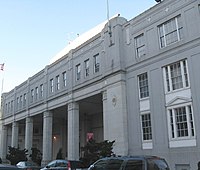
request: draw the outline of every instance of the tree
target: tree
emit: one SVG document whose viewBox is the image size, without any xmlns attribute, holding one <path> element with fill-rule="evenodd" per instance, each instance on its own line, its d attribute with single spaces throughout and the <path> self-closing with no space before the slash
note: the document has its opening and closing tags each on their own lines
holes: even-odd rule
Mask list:
<svg viewBox="0 0 200 170">
<path fill-rule="evenodd" d="M 31 148 L 32 152 L 32 154 L 30 154 L 31 160 L 39 165 L 41 165 L 42 158 L 42 154 L 39 149 L 35 148 Z"/>
<path fill-rule="evenodd" d="M 111 142 L 107 140 L 97 143 L 95 140 L 91 139 L 90 139 L 85 146 L 81 148 L 83 152 L 83 157 L 81 159 L 85 164 L 86 168 L 87 167 L 91 164 L 95 162 L 97 160 L 103 157 L 109 157 L 114 155 L 113 150 L 112 152 L 113 146 L 113 145 L 115 141 L 111 141 Z"/>
<path fill-rule="evenodd" d="M 11 165 L 15 165 L 20 161 L 27 161 L 27 157 L 28 153 L 27 155 L 28 150 L 25 149 L 21 150 L 18 148 L 13 147 L 9 146 L 8 149 L 9 147 L 9 152 L 6 156 L 6 159 L 10 161 Z"/>
</svg>

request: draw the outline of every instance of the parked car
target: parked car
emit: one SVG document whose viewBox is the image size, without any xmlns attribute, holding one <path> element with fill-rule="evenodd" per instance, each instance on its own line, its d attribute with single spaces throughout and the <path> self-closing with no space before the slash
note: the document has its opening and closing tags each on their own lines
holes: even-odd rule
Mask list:
<svg viewBox="0 0 200 170">
<path fill-rule="evenodd" d="M 17 167 L 12 165 L 6 164 L 0 164 L 0 170 L 21 170 Z"/>
<path fill-rule="evenodd" d="M 120 157 L 108 157 L 100 159 L 93 164 L 87 169 L 89 170 L 169 170 L 169 167 L 165 159 L 155 156 L 124 156 Z"/>
<path fill-rule="evenodd" d="M 48 169 L 53 170 L 75 170 L 82 169 L 83 167 L 83 163 L 81 161 L 63 160 L 54 160 L 52 161 L 45 166 L 44 168 L 40 169 L 41 170 L 50 170 Z"/>
<path fill-rule="evenodd" d="M 16 166 L 22 170 L 39 170 L 40 168 L 37 164 L 31 161 L 21 161 L 17 163 Z"/>
</svg>

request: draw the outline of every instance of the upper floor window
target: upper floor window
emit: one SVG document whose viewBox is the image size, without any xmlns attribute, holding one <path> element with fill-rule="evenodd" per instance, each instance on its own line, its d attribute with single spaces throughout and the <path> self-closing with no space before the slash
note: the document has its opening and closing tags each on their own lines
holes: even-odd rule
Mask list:
<svg viewBox="0 0 200 170">
<path fill-rule="evenodd" d="M 85 60 L 84 64 L 85 62 L 85 77 L 89 76 L 89 59 L 88 59 L 86 60 Z"/>
<path fill-rule="evenodd" d="M 165 84 L 165 88 L 167 92 L 173 91 L 179 89 L 184 88 L 189 86 L 188 68 L 187 64 L 187 60 L 183 60 L 171 64 L 165 67 L 164 66 L 163 72 L 164 70 Z"/>
<path fill-rule="evenodd" d="M 38 87 L 36 87 L 35 90 L 35 99 L 37 100 L 38 99 L 39 91 Z"/>
<path fill-rule="evenodd" d="M 145 98 L 149 96 L 149 92 L 148 81 L 148 77 L 147 73 L 148 72 L 144 73 L 138 76 L 139 88 L 139 93 L 140 99 Z"/>
<path fill-rule="evenodd" d="M 40 86 L 40 98 L 43 98 L 44 94 L 44 85 L 42 83 Z"/>
<path fill-rule="evenodd" d="M 94 73 L 95 73 L 99 72 L 100 68 L 99 54 L 95 54 L 97 55 L 94 55 Z"/>
<path fill-rule="evenodd" d="M 80 80 L 81 76 L 81 65 L 79 64 L 77 65 L 76 66 L 76 80 Z"/>
<path fill-rule="evenodd" d="M 176 17 L 175 17 L 160 25 L 158 27 L 159 32 L 160 46 L 162 48 L 174 43 L 181 40 L 183 37 L 183 28 L 181 20 L 181 15 L 180 15 Z"/>
<path fill-rule="evenodd" d="M 19 104 L 20 102 L 19 97 L 17 97 L 17 109 L 19 109 Z"/>
<path fill-rule="evenodd" d="M 31 92 L 31 102 L 33 102 L 34 98 L 34 89 L 32 89 Z"/>
<path fill-rule="evenodd" d="M 63 87 L 66 87 L 67 85 L 67 76 L 66 71 L 62 73 L 63 81 Z"/>
<path fill-rule="evenodd" d="M 60 88 L 60 79 L 59 75 L 57 76 L 56 77 L 56 90 L 59 90 Z"/>
<path fill-rule="evenodd" d="M 26 92 L 23 97 L 23 106 L 26 106 L 27 99 Z"/>
<path fill-rule="evenodd" d="M 22 102 L 23 104 L 22 97 L 22 96 L 20 96 L 20 108 L 22 108 Z"/>
<path fill-rule="evenodd" d="M 8 102 L 8 111 L 6 112 L 10 113 L 10 102 Z"/>
<path fill-rule="evenodd" d="M 144 34 L 141 34 L 135 38 L 136 53 L 136 55 L 139 59 L 140 58 L 145 55 L 146 51 L 145 53 L 145 47 L 146 49 L 145 44 Z"/>
<path fill-rule="evenodd" d="M 168 115 L 170 131 L 170 137 L 173 139 L 184 137 L 194 137 L 195 135 L 194 122 L 192 110 L 192 106 L 190 105 L 186 105 L 178 107 L 168 109 Z"/>
<path fill-rule="evenodd" d="M 53 79 L 50 79 L 50 92 L 53 93 L 54 91 L 54 83 Z"/>
<path fill-rule="evenodd" d="M 11 102 L 11 112 L 13 112 L 13 99 Z"/>
</svg>

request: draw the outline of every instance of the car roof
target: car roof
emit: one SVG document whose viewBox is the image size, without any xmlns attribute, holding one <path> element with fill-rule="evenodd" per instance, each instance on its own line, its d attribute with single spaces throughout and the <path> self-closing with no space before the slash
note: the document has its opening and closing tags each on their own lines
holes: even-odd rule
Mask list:
<svg viewBox="0 0 200 170">
<path fill-rule="evenodd" d="M 157 156 L 145 155 L 139 155 L 135 156 L 117 156 L 105 157 L 98 160 L 102 160 L 117 159 L 125 160 L 130 159 L 143 159 L 141 160 L 148 159 L 162 159 L 162 160 L 164 159 Z"/>
</svg>

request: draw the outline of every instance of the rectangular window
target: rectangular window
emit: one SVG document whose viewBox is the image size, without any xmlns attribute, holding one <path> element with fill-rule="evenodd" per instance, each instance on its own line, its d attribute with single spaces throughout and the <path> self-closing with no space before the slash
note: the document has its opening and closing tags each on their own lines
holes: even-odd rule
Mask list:
<svg viewBox="0 0 200 170">
<path fill-rule="evenodd" d="M 169 65 L 164 68 L 165 86 L 166 86 L 165 88 L 167 92 L 173 91 L 178 89 L 185 88 L 189 86 L 189 80 L 188 75 L 187 62 L 186 60 L 182 60 L 175 63 L 173 63 Z"/>
<path fill-rule="evenodd" d="M 53 93 L 54 91 L 54 83 L 53 79 L 50 79 L 50 92 Z"/>
<path fill-rule="evenodd" d="M 22 107 L 22 102 L 23 104 L 22 97 L 22 96 L 20 96 L 20 110 Z"/>
<path fill-rule="evenodd" d="M 19 109 L 19 104 L 20 102 L 19 97 L 17 97 L 17 109 Z"/>
<path fill-rule="evenodd" d="M 66 87 L 67 85 L 67 76 L 66 71 L 62 73 L 63 81 L 63 87 Z"/>
<path fill-rule="evenodd" d="M 8 102 L 8 113 L 10 113 L 10 102 Z"/>
<path fill-rule="evenodd" d="M 34 89 L 32 89 L 31 92 L 31 98 L 30 102 L 33 102 L 34 98 Z"/>
<path fill-rule="evenodd" d="M 27 99 L 26 92 L 23 97 L 23 106 L 26 106 Z"/>
<path fill-rule="evenodd" d="M 145 55 L 145 47 L 146 49 L 145 45 L 144 34 L 141 34 L 135 38 L 136 53 L 136 55 L 139 59 L 140 58 Z"/>
<path fill-rule="evenodd" d="M 95 54 L 97 55 L 94 55 L 94 73 L 95 73 L 99 72 L 100 68 L 99 54 Z"/>
<path fill-rule="evenodd" d="M 81 76 L 81 65 L 79 64 L 77 65 L 76 66 L 76 80 L 80 80 Z"/>
<path fill-rule="evenodd" d="M 139 86 L 139 91 L 140 99 L 144 98 L 149 97 L 149 93 L 148 82 L 148 77 L 147 73 L 144 73 L 138 76 Z"/>
<path fill-rule="evenodd" d="M 11 102 L 11 112 L 13 112 L 13 99 Z"/>
<path fill-rule="evenodd" d="M 85 60 L 84 64 L 85 62 L 85 77 L 88 77 L 89 75 L 89 59 L 88 59 L 86 60 Z"/>
<path fill-rule="evenodd" d="M 35 99 L 38 100 L 39 90 L 37 86 L 35 89 Z"/>
<path fill-rule="evenodd" d="M 148 114 L 142 114 L 141 117 L 142 131 L 142 133 L 143 141 L 152 140 L 152 132 L 151 121 L 151 117 L 150 113 L 146 113 Z"/>
<path fill-rule="evenodd" d="M 176 17 L 171 19 L 164 23 L 158 26 L 160 42 L 160 47 L 162 48 L 179 41 L 183 38 L 183 28 L 181 20 L 181 16 L 180 15 Z"/>
<path fill-rule="evenodd" d="M 192 109 L 191 105 L 187 105 L 185 106 L 177 107 L 172 109 L 168 109 L 170 121 L 169 120 L 170 126 L 169 125 L 170 129 L 171 138 L 175 139 L 178 138 L 184 137 L 188 137 L 190 138 L 195 136 L 194 124 L 193 117 Z"/>
<path fill-rule="evenodd" d="M 57 76 L 56 77 L 56 90 L 59 90 L 60 88 L 60 79 L 59 75 Z"/>
<path fill-rule="evenodd" d="M 42 83 L 40 86 L 40 98 L 43 98 L 44 94 L 44 87 Z"/>
</svg>

